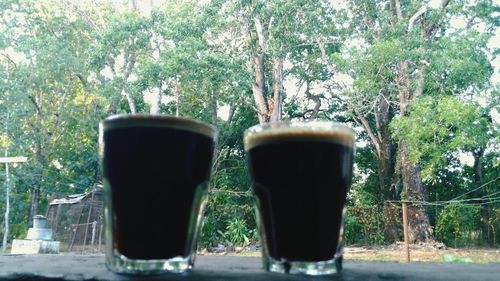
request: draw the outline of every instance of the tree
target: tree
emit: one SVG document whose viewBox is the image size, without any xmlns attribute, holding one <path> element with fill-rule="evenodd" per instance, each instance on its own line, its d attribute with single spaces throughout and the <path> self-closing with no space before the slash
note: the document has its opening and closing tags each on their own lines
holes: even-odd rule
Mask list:
<svg viewBox="0 0 500 281">
<path fill-rule="evenodd" d="M 409 160 L 410 150 L 406 140 L 401 137 L 397 143 L 390 133 L 389 125 L 395 116 L 405 116 L 412 115 L 407 106 L 422 95 L 457 94 L 465 92 L 468 88 L 479 89 L 484 86 L 491 72 L 491 65 L 486 58 L 485 43 L 491 36 L 491 20 L 487 20 L 484 12 L 480 18 L 475 14 L 467 16 L 466 11 L 471 8 L 475 9 L 483 4 L 473 3 L 466 7 L 465 3 L 451 3 L 442 0 L 434 8 L 416 1 L 404 2 L 395 0 L 387 2 L 365 1 L 349 1 L 350 26 L 347 30 L 353 40 L 358 40 L 361 47 L 348 50 L 341 56 L 331 56 L 331 63 L 352 77 L 353 85 L 345 90 L 347 105 L 353 119 L 366 131 L 377 158 L 380 188 L 386 202 L 396 199 L 399 195 L 400 179 L 404 190 L 404 198 L 419 201 L 425 198 L 419 166 Z M 410 206 L 410 236 L 412 241 L 425 241 L 432 240 L 432 230 L 424 208 L 420 206 Z M 488 23 L 487 32 L 478 37 L 477 31 L 470 27 L 454 31 L 448 19 L 452 17 L 464 17 L 470 22 L 484 21 Z M 466 70 L 461 65 L 473 66 Z M 466 39 L 469 44 L 460 44 Z M 484 6 L 491 10 L 491 5 Z M 462 48 L 456 49 L 458 43 Z M 392 234 L 391 239 L 397 238 Z"/>
<path fill-rule="evenodd" d="M 487 198 L 488 193 L 483 178 L 483 160 L 486 149 L 498 143 L 498 131 L 495 127 L 489 110 L 476 103 L 463 101 L 454 96 L 444 96 L 436 98 L 428 96 L 424 96 L 410 105 L 412 115 L 395 119 L 391 125 L 397 138 L 404 138 L 407 142 L 411 152 L 409 156 L 412 163 L 418 163 L 422 168 L 422 176 L 426 182 L 436 182 L 439 178 L 439 170 L 449 166 L 454 159 L 457 152 L 470 152 L 474 158 L 474 163 L 472 168 L 473 174 L 471 181 L 476 192 L 471 195 L 477 198 Z M 489 225 L 489 200 L 479 200 L 482 218 L 482 232 L 485 243 L 492 243 L 493 238 L 490 234 Z M 428 123 L 427 127 L 418 125 Z M 415 127 L 420 127 L 420 130 L 414 130 Z M 467 193 L 468 189 L 461 192 Z"/>
<path fill-rule="evenodd" d="M 9 26 L 9 22 L 5 25 L 7 33 L 11 35 L 7 47 L 14 51 L 5 52 L 12 66 L 8 70 L 9 79 L 3 94 L 12 95 L 18 103 L 16 107 L 22 111 L 19 126 L 12 135 L 18 150 L 29 152 L 33 161 L 26 165 L 29 171 L 22 178 L 25 184 L 29 186 L 31 197 L 29 207 L 28 224 L 31 224 L 32 217 L 39 212 L 39 206 L 42 192 L 46 186 L 49 167 L 51 166 L 53 153 L 59 149 L 59 139 L 65 137 L 70 129 L 62 125 L 68 120 L 62 116 L 73 117 L 70 106 L 82 89 L 82 85 L 78 81 L 78 77 L 85 74 L 81 55 L 85 52 L 85 40 L 88 36 L 85 23 L 78 20 L 70 20 L 67 14 L 56 8 L 47 9 L 48 1 L 36 6 L 31 5 L 23 6 L 12 6 L 13 18 L 9 18 L 11 23 L 17 20 L 24 23 L 13 30 Z M 17 59 L 10 58 L 14 54 Z"/>
</svg>

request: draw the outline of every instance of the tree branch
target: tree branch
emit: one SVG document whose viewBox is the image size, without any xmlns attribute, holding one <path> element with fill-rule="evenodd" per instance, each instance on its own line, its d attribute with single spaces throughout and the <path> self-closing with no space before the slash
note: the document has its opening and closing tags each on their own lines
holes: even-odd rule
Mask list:
<svg viewBox="0 0 500 281">
<path fill-rule="evenodd" d="M 435 23 L 433 23 L 425 29 L 425 34 L 427 38 L 431 38 L 435 34 L 438 29 L 438 25 Z M 438 9 L 443 9 L 449 4 L 449 0 L 441 0 L 437 8 Z"/>
<path fill-rule="evenodd" d="M 242 96 L 241 98 L 240 96 L 240 101 L 244 104 L 248 106 L 258 114 L 260 114 L 259 110 L 251 103 L 249 102 Z"/>
<path fill-rule="evenodd" d="M 306 89 L 305 93 L 308 99 L 312 100 L 315 104 L 315 106 L 311 114 L 308 119 L 310 120 L 314 120 L 316 118 L 320 111 L 320 108 L 322 104 L 321 99 L 321 95 L 314 95 L 310 93 L 310 82 L 308 79 L 306 82 Z"/>
<path fill-rule="evenodd" d="M 273 105 L 272 110 L 270 107 L 271 115 L 271 121 L 278 121 L 281 119 L 282 111 L 281 98 L 281 94 L 283 87 L 283 59 L 279 58 L 274 60 L 273 65 Z"/>
<path fill-rule="evenodd" d="M 415 22 L 423 15 L 425 14 L 427 10 L 427 6 L 425 4 L 409 19 L 408 30 L 409 31 L 411 31 L 413 27 Z"/>
<path fill-rule="evenodd" d="M 398 20 L 399 21 L 403 20 L 403 16 L 402 11 L 400 0 L 393 0 L 394 2 L 394 6 L 393 6 L 395 10 L 396 11 L 394 11 Z"/>
<path fill-rule="evenodd" d="M 362 115 L 358 115 L 357 117 L 359 120 L 363 128 L 364 128 L 368 135 L 370 139 L 376 150 L 377 157 L 380 157 L 381 155 L 381 149 L 379 140 L 377 138 L 373 132 L 370 125 L 369 124 L 368 120 L 363 116 Z"/>
<path fill-rule="evenodd" d="M 308 112 L 309 113 L 311 113 L 315 110 L 311 109 L 308 109 L 303 112 L 291 115 L 289 115 L 289 118 L 295 118 L 299 117 L 304 119 L 307 120 L 311 120 L 309 115 L 309 117 L 307 117 Z M 319 112 L 324 112 L 324 110 L 319 110 Z"/>
<path fill-rule="evenodd" d="M 259 16 L 255 16 L 254 18 L 254 22 L 258 39 L 259 46 L 260 48 L 260 52 L 263 53 L 265 52 L 265 40 L 263 27 L 260 19 Z"/>
<path fill-rule="evenodd" d="M 99 29 L 96 23 L 92 20 L 88 14 L 77 6 L 77 5 L 72 3 L 71 1 L 65 0 L 64 2 L 68 5 L 72 6 L 81 17 L 91 26 L 93 30 L 98 31 Z"/>
<path fill-rule="evenodd" d="M 373 110 L 373 112 L 375 119 L 376 126 L 378 139 L 380 140 L 382 139 L 381 130 L 381 122 L 379 114 L 379 112 L 377 111 L 381 110 L 374 107 Z M 379 97 L 375 100 L 377 100 L 381 97 Z"/>
<path fill-rule="evenodd" d="M 336 70 L 334 65 L 331 62 L 328 57 L 324 44 L 321 40 L 316 34 L 314 37 L 316 43 L 317 43 L 320 50 L 323 61 L 327 64 L 327 67 L 332 76 L 333 76 L 336 74 Z"/>
<path fill-rule="evenodd" d="M 226 124 L 230 125 L 231 124 L 236 110 L 236 106 L 234 104 L 230 104 L 229 109 L 228 119 L 226 120 Z"/>
<path fill-rule="evenodd" d="M 7 59 L 10 63 L 14 65 L 14 68 L 17 68 L 17 65 L 9 56 L 2 53 L 1 55 Z"/>
<path fill-rule="evenodd" d="M 83 78 L 82 74 L 79 73 L 75 75 L 77 76 L 77 77 L 83 86 L 83 87 L 87 93 L 90 93 L 91 91 L 89 87 L 88 88 L 88 84 L 84 77 Z"/>
<path fill-rule="evenodd" d="M 28 97 L 32 103 L 33 103 L 35 107 L 37 112 L 41 114 L 41 109 L 33 96 L 29 95 L 28 96 Z"/>
<path fill-rule="evenodd" d="M 253 63 L 255 74 L 255 82 L 252 89 L 254 100 L 258 109 L 257 113 L 258 113 L 259 122 L 263 123 L 268 121 L 270 117 L 269 110 L 270 112 L 270 107 L 266 95 L 265 70 L 264 57 L 265 41 L 263 28 L 259 17 L 255 15 L 254 20 L 255 28 L 257 33 L 258 39 L 258 49 L 257 53 L 253 59 Z"/>
</svg>

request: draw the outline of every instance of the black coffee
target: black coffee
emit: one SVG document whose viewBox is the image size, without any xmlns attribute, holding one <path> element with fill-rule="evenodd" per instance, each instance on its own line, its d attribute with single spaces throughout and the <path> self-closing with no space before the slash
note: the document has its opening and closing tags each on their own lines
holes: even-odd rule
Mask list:
<svg viewBox="0 0 500 281">
<path fill-rule="evenodd" d="M 208 180 L 211 165 L 214 144 L 213 137 L 191 130 L 162 127 L 155 127 L 127 125 L 106 128 L 106 122 L 103 137 L 104 144 L 103 155 L 103 168 L 104 180 L 109 182 L 112 198 L 112 221 L 114 246 L 122 255 L 132 259 L 166 259 L 178 256 L 187 257 L 192 241 L 188 241 L 193 229 L 191 215 L 193 204 L 199 204 L 201 198 L 195 195 L 202 193 L 206 187 L 203 183 Z"/>
<path fill-rule="evenodd" d="M 254 191 L 261 214 L 261 219 L 264 227 L 269 255 L 276 260 L 284 259 L 290 261 L 321 261 L 333 259 L 339 243 L 339 235 L 342 222 L 342 214 L 347 192 L 351 183 L 353 151 L 352 144 L 352 133 L 324 133 L 304 132 L 297 134 L 289 134 L 285 131 L 281 133 L 270 134 L 246 139 Z"/>
</svg>

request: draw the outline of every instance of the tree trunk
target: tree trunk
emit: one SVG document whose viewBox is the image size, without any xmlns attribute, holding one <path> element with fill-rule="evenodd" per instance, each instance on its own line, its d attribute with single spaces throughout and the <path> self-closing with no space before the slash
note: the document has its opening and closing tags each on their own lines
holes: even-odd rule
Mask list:
<svg viewBox="0 0 500 281">
<path fill-rule="evenodd" d="M 33 217 L 38 214 L 38 209 L 39 205 L 40 197 L 41 184 L 43 176 L 42 177 L 43 169 L 44 157 L 42 151 L 42 146 L 39 139 L 35 145 L 35 162 L 36 160 L 34 172 L 35 175 L 33 184 L 31 188 L 30 205 L 30 209 L 28 219 L 28 226 L 31 227 L 33 222 Z"/>
<path fill-rule="evenodd" d="M 229 107 L 229 112 L 228 117 L 226 121 L 226 124 L 230 125 L 232 121 L 236 110 L 236 106 L 233 104 L 232 103 Z"/>
<path fill-rule="evenodd" d="M 489 211 L 488 204 L 482 204 L 481 207 L 481 214 L 482 220 L 481 225 L 482 239 L 483 243 L 489 245 L 494 246 L 492 236 L 490 231 L 489 216 Z M 484 150 L 483 148 L 479 148 L 478 150 L 473 152 L 474 160 L 474 180 L 477 187 L 481 186 L 483 181 L 483 175 L 482 168 L 483 164 Z M 477 195 L 478 199 L 486 196 L 485 188 L 479 188 Z M 484 203 L 488 200 L 483 200 L 479 203 Z"/>
<path fill-rule="evenodd" d="M 175 86 L 174 87 L 174 93 L 176 108 L 175 116 L 179 117 L 180 115 L 180 105 L 181 101 L 180 94 L 180 89 L 179 82 L 176 82 Z"/>
<path fill-rule="evenodd" d="M 131 113 L 134 114 L 137 112 L 135 102 L 130 94 L 122 88 L 122 90 L 121 94 L 125 96 L 127 100 L 129 107 Z"/>
<path fill-rule="evenodd" d="M 163 83 L 160 83 L 159 88 L 155 88 L 152 90 L 153 98 L 152 103 L 150 109 L 150 114 L 159 114 L 160 112 L 161 103 L 162 87 Z"/>
<path fill-rule="evenodd" d="M 254 98 L 258 112 L 259 123 L 264 123 L 269 121 L 268 111 L 269 111 L 267 102 L 266 97 L 265 76 L 264 71 L 264 61 L 263 54 L 258 54 L 254 59 L 255 78 L 255 82 L 252 89 Z"/>
<path fill-rule="evenodd" d="M 270 121 L 277 121 L 281 120 L 282 112 L 281 98 L 281 94 L 283 86 L 283 59 L 279 58 L 274 60 L 273 65 L 273 105 L 270 109 L 271 113 Z"/>
<path fill-rule="evenodd" d="M 395 171 L 395 145 L 392 141 L 389 129 L 389 124 L 392 119 L 393 113 L 388 98 L 385 93 L 381 93 L 372 112 L 375 120 L 375 128 L 373 128 L 369 121 L 362 114 L 358 114 L 357 118 L 358 122 L 368 134 L 370 142 L 374 148 L 377 160 L 379 184 L 384 203 L 384 214 L 386 219 L 385 223 L 386 235 L 386 242 L 391 243 L 399 240 L 398 230 L 399 226 L 398 222 L 400 217 L 394 205 L 390 202 L 397 198 L 395 187 L 394 175 Z"/>
<path fill-rule="evenodd" d="M 395 185 L 393 181 L 393 177 L 395 169 L 395 155 L 393 145 L 389 142 L 386 143 L 381 143 L 381 157 L 377 158 L 379 184 L 381 189 L 384 202 L 385 232 L 385 241 L 388 243 L 393 243 L 400 240 L 399 239 L 398 231 L 400 227 L 399 222 L 399 214 L 395 205 L 389 201 L 397 200 Z"/>
<path fill-rule="evenodd" d="M 423 186 L 418 165 L 411 163 L 409 159 L 409 149 L 404 139 L 400 143 L 401 162 L 404 192 L 404 200 L 413 201 L 424 201 L 423 190 Z M 429 242 L 434 241 L 432 230 L 427 212 L 423 206 L 418 204 L 408 204 L 408 211 L 409 237 L 411 243 L 420 242 Z"/>
<path fill-rule="evenodd" d="M 217 97 L 215 92 L 212 92 L 210 103 L 211 103 L 211 115 L 212 125 L 216 126 L 218 118 L 218 114 Z"/>
<path fill-rule="evenodd" d="M 111 103 L 108 109 L 108 114 L 112 115 L 117 113 L 118 106 L 123 96 L 125 96 L 131 112 L 132 114 L 136 113 L 136 105 L 134 100 L 132 96 L 125 90 L 125 86 L 135 66 L 136 60 L 136 54 L 134 49 L 130 48 L 133 44 L 133 39 L 129 39 L 129 47 L 124 50 L 124 57 L 125 61 L 122 68 L 121 72 L 123 73 L 123 80 L 119 89 L 116 91 L 121 93 L 112 97 Z M 116 60 L 110 56 L 107 61 L 107 66 L 110 68 L 114 78 L 118 77 L 115 67 L 116 65 Z"/>
<path fill-rule="evenodd" d="M 404 195 L 403 200 L 414 201 L 424 201 L 424 190 L 422 180 L 420 176 L 420 169 L 417 164 L 411 163 L 409 158 L 410 152 L 406 142 L 403 138 L 399 143 L 401 159 L 401 170 L 403 181 Z M 418 204 L 409 204 L 408 209 L 408 215 L 410 242 L 427 242 L 434 241 L 432 230 L 427 212 L 423 206 Z M 411 96 L 405 91 L 400 92 L 400 105 L 401 115 L 403 116 L 407 114 L 407 106 Z"/>
<path fill-rule="evenodd" d="M 36 122 L 35 120 L 34 132 L 36 140 L 35 141 L 35 160 L 34 179 L 33 183 L 31 187 L 30 206 L 27 224 L 31 228 L 33 221 L 33 217 L 37 214 L 38 210 L 39 203 L 43 169 L 45 161 L 45 157 L 43 153 L 43 138 L 41 130 L 42 128 L 42 111 L 43 105 L 42 94 L 38 93 L 35 99 L 32 99 L 36 109 L 35 116 Z"/>
<path fill-rule="evenodd" d="M 397 210 L 391 202 L 397 198 L 396 183 L 394 180 L 395 166 L 395 146 L 392 141 L 389 128 L 389 124 L 393 117 L 393 113 L 388 99 L 388 95 L 384 92 L 381 92 L 378 101 L 378 105 L 374 110 L 375 122 L 377 130 L 377 135 L 379 142 L 379 151 L 377 159 L 379 182 L 384 201 L 384 213 L 386 220 L 385 224 L 386 232 L 385 241 L 391 243 L 399 240 L 398 230 L 399 226 L 398 222 L 400 217 Z"/>
<path fill-rule="evenodd" d="M 259 123 L 264 123 L 270 121 L 269 109 L 269 105 L 266 96 L 265 71 L 264 64 L 264 60 L 265 38 L 263 27 L 259 17 L 257 15 L 254 19 L 255 27 L 258 39 L 258 45 L 257 52 L 253 60 L 253 66 L 255 73 L 255 82 L 252 89 L 254 98 L 258 112 Z"/>
<path fill-rule="evenodd" d="M 406 141 L 402 139 L 399 144 L 401 160 L 401 170 L 403 181 L 404 194 L 403 200 L 414 201 L 424 201 L 424 190 L 422 180 L 420 176 L 420 169 L 417 164 L 411 163 L 409 159 L 410 152 Z M 408 222 L 410 243 L 419 242 L 429 242 L 434 241 L 432 230 L 427 212 L 423 205 L 415 204 L 408 204 Z M 415 98 L 415 95 L 420 95 L 420 89 L 417 87 L 418 92 L 412 91 L 409 76 L 409 65 L 407 61 L 403 61 L 400 65 L 400 71 L 396 85 L 399 91 L 400 109 L 400 116 L 405 116 L 409 114 L 408 107 L 409 103 Z M 423 83 L 423 77 L 419 77 L 419 83 Z"/>
<path fill-rule="evenodd" d="M 115 115 L 117 112 L 118 106 L 121 99 L 121 96 L 117 95 L 113 97 L 112 96 L 111 102 L 109 106 L 107 111 L 108 115 Z"/>
<path fill-rule="evenodd" d="M 9 233 L 9 232 L 10 200 L 10 181 L 9 164 L 5 162 L 5 190 L 6 188 L 5 197 L 5 203 L 4 224 L 4 231 L 2 243 L 2 253 L 6 255 L 7 241 Z M 5 157 L 8 157 L 8 149 L 6 146 L 5 151 Z"/>
</svg>

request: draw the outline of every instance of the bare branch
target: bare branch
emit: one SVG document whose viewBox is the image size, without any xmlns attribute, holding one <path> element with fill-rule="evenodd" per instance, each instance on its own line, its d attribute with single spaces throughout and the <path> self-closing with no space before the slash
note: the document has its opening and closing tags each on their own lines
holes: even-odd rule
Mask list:
<svg viewBox="0 0 500 281">
<path fill-rule="evenodd" d="M 73 80 L 74 79 L 70 78 L 67 85 L 60 102 L 58 107 L 56 113 L 55 112 L 56 119 L 54 122 L 54 127 L 57 127 L 59 123 L 60 119 L 60 116 L 65 105 L 68 93 L 69 92 L 71 87 L 72 87 L 73 81 Z"/>
<path fill-rule="evenodd" d="M 314 109 L 308 109 L 303 112 L 295 114 L 289 116 L 289 118 L 295 118 L 299 117 L 304 119 L 307 120 L 311 120 L 311 115 L 307 116 L 309 112 L 310 113 L 313 114 Z M 324 112 L 324 110 L 319 110 L 319 112 Z"/>
<path fill-rule="evenodd" d="M 265 45 L 264 32 L 262 24 L 259 16 L 255 16 L 254 18 L 254 22 L 257 34 L 260 50 L 260 52 L 264 52 L 265 50 Z"/>
<path fill-rule="evenodd" d="M 35 107 L 37 112 L 41 114 L 41 109 L 33 96 L 29 95 L 28 96 L 28 97 L 32 103 L 33 103 Z"/>
<path fill-rule="evenodd" d="M 376 151 L 377 157 L 380 157 L 381 155 L 381 151 L 380 142 L 373 132 L 370 125 L 369 124 L 368 120 L 363 116 L 362 115 L 358 115 L 357 117 L 359 120 L 363 128 L 364 128 L 368 135 L 371 141 L 374 146 Z"/>
<path fill-rule="evenodd" d="M 14 68 L 18 67 L 17 66 L 17 65 L 9 56 L 2 53 L 1 55 L 7 59 L 10 63 L 14 65 Z"/>
<path fill-rule="evenodd" d="M 413 27 L 415 22 L 423 15 L 425 14 L 427 10 L 427 6 L 425 5 L 424 5 L 409 19 L 408 30 L 409 31 L 411 31 Z"/>
<path fill-rule="evenodd" d="M 314 38 L 320 50 L 323 61 L 327 64 L 328 69 L 332 76 L 333 76 L 336 74 L 336 70 L 334 65 L 333 65 L 329 59 L 327 53 L 326 55 L 326 50 L 324 44 L 319 37 L 315 35 Z"/>
<path fill-rule="evenodd" d="M 228 119 L 226 120 L 226 124 L 230 125 L 232 121 L 237 107 L 233 104 L 230 104 L 229 109 Z"/>
<path fill-rule="evenodd" d="M 91 91 L 86 80 L 85 79 L 82 75 L 82 74 L 79 73 L 75 75 L 77 76 L 77 77 L 83 86 L 83 88 L 84 88 L 86 92 L 90 93 Z"/>
<path fill-rule="evenodd" d="M 308 79 L 306 82 L 306 89 L 305 93 L 308 99 L 312 100 L 315 104 L 315 106 L 311 114 L 308 119 L 310 120 L 314 120 L 317 116 L 319 114 L 321 105 L 322 105 L 321 98 L 322 95 L 314 95 L 310 93 L 310 82 Z"/>
<path fill-rule="evenodd" d="M 441 0 L 440 3 L 439 7 L 437 8 L 441 9 L 445 8 L 449 3 L 449 0 Z"/>
<path fill-rule="evenodd" d="M 395 10 L 394 11 L 398 20 L 399 21 L 403 20 L 403 16 L 402 11 L 400 0 L 393 0 L 394 2 L 394 6 L 393 6 Z"/>
<path fill-rule="evenodd" d="M 378 111 L 381 109 L 376 109 L 374 106 L 373 111 L 373 112 L 375 119 L 378 139 L 380 140 L 382 139 L 381 130 L 381 126 L 382 128 L 380 117 L 378 113 Z M 374 100 L 378 100 L 380 98 L 378 97 Z"/>
<path fill-rule="evenodd" d="M 258 114 L 260 114 L 259 110 L 251 103 L 249 102 L 242 96 L 241 98 L 240 96 L 240 101 L 244 104 L 248 106 Z"/>
<path fill-rule="evenodd" d="M 474 26 L 474 22 L 476 18 L 475 14 L 474 16 L 473 16 L 468 20 L 466 25 L 466 29 L 470 29 Z"/>
<path fill-rule="evenodd" d="M 212 91 L 210 99 L 211 107 L 211 112 L 212 124 L 215 125 L 217 124 L 218 117 L 218 113 L 217 96 L 217 91 Z"/>
<path fill-rule="evenodd" d="M 271 32 L 274 21 L 274 17 L 272 15 L 269 21 L 268 27 L 267 29 L 269 38 L 268 39 L 269 42 L 272 42 L 273 40 L 272 32 Z"/>
<path fill-rule="evenodd" d="M 419 69 L 416 88 L 414 93 L 414 97 L 418 97 L 419 96 L 423 93 L 425 81 L 424 70 L 425 72 L 426 65 L 422 65 L 420 69 Z"/>
<path fill-rule="evenodd" d="M 438 29 L 438 25 L 435 23 L 433 23 L 425 29 L 425 34 L 427 38 L 430 38 L 434 36 Z M 441 0 L 437 9 L 443 9 L 449 4 L 449 0 Z"/>
<path fill-rule="evenodd" d="M 96 23 L 92 20 L 90 16 L 77 5 L 72 3 L 71 1 L 65 0 L 64 2 L 68 5 L 72 7 L 87 23 L 89 25 L 96 31 L 100 30 Z"/>
<path fill-rule="evenodd" d="M 281 98 L 281 94 L 283 87 L 283 59 L 279 58 L 274 60 L 273 65 L 273 105 L 272 110 L 270 107 L 271 115 L 271 121 L 277 121 L 281 119 L 282 111 Z"/>
<path fill-rule="evenodd" d="M 131 112 L 133 114 L 137 113 L 136 108 L 135 101 L 134 101 L 132 96 L 122 87 L 121 94 L 122 96 L 123 94 L 126 98 Z"/>
</svg>

